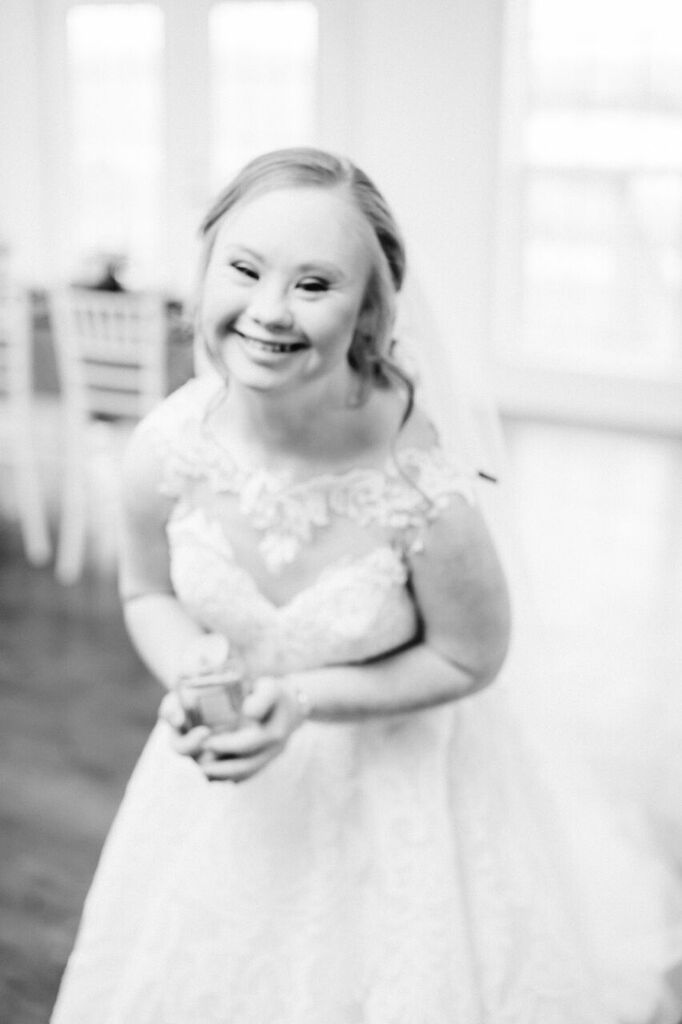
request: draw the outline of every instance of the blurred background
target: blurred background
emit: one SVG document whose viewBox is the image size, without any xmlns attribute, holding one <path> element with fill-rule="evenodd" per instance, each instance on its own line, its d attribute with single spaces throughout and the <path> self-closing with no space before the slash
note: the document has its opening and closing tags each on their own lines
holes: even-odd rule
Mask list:
<svg viewBox="0 0 682 1024">
<path fill-rule="evenodd" d="M 197 225 L 210 198 L 245 160 L 266 149 L 307 142 L 347 153 L 376 179 L 395 209 L 440 332 L 472 378 L 466 386 L 492 388 L 502 417 L 522 546 L 555 661 L 536 698 L 572 717 L 575 738 L 617 801 L 644 795 L 666 850 L 680 849 L 674 790 L 682 774 L 679 749 L 682 589 L 682 7 L 678 0 L 262 0 L 90 0 L 3 0 L 0 9 L 0 969 L 0 1003 L 6 1024 L 45 1024 L 104 835 L 156 711 L 158 693 L 125 638 L 115 592 L 117 465 L 127 432 L 146 407 L 192 375 L 191 320 Z"/>
</svg>

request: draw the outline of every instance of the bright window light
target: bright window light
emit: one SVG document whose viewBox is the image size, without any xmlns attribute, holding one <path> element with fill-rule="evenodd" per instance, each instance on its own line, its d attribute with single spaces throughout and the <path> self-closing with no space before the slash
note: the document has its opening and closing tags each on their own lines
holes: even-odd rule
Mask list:
<svg viewBox="0 0 682 1024">
<path fill-rule="evenodd" d="M 527 44 L 528 98 L 525 138 L 525 236 L 523 267 L 524 316 L 521 345 L 542 357 L 588 367 L 663 372 L 682 369 L 682 3 L 672 0 L 530 0 Z"/>
<path fill-rule="evenodd" d="M 119 254 L 126 260 L 131 279 L 153 281 L 158 272 L 160 211 L 159 204 L 163 146 L 162 101 L 163 15 L 157 6 L 150 3 L 77 4 L 67 11 L 67 33 L 71 138 L 71 166 L 74 215 L 71 234 L 73 272 L 77 273 L 84 260 L 99 254 Z"/>
<path fill-rule="evenodd" d="M 212 87 L 211 188 L 216 191 L 248 160 L 264 151 L 290 145 L 310 144 L 315 140 L 316 73 L 318 38 L 318 14 L 315 4 L 306 0 L 222 0 L 211 8 L 209 25 Z"/>
</svg>

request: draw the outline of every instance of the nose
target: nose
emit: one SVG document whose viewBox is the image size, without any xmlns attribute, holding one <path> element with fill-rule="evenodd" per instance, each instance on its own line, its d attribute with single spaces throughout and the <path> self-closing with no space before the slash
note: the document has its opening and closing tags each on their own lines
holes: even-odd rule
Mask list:
<svg viewBox="0 0 682 1024">
<path fill-rule="evenodd" d="M 253 321 L 259 325 L 271 331 L 278 331 L 289 330 L 293 325 L 293 315 L 290 309 L 287 290 L 273 283 L 262 282 L 259 286 L 253 289 L 249 312 Z"/>
</svg>

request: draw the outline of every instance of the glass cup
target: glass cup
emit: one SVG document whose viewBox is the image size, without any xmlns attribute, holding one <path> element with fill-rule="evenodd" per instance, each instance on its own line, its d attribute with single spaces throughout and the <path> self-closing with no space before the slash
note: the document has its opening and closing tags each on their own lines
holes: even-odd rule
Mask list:
<svg viewBox="0 0 682 1024">
<path fill-rule="evenodd" d="M 178 677 L 177 690 L 181 703 L 192 726 L 205 725 L 216 731 L 233 731 L 240 727 L 242 702 L 248 691 L 243 660 L 231 648 L 228 640 L 219 634 L 210 634 L 200 638 L 192 644 L 183 661 L 183 666 Z"/>
</svg>

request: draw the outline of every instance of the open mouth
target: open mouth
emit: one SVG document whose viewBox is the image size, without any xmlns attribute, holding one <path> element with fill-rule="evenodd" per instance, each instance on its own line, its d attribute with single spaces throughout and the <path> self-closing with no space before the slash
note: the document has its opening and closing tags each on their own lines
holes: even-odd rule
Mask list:
<svg viewBox="0 0 682 1024">
<path fill-rule="evenodd" d="M 235 332 L 248 346 L 266 354 L 287 354 L 302 350 L 308 347 L 306 343 L 299 341 L 287 341 L 289 342 L 259 339 L 236 330 Z"/>
</svg>

